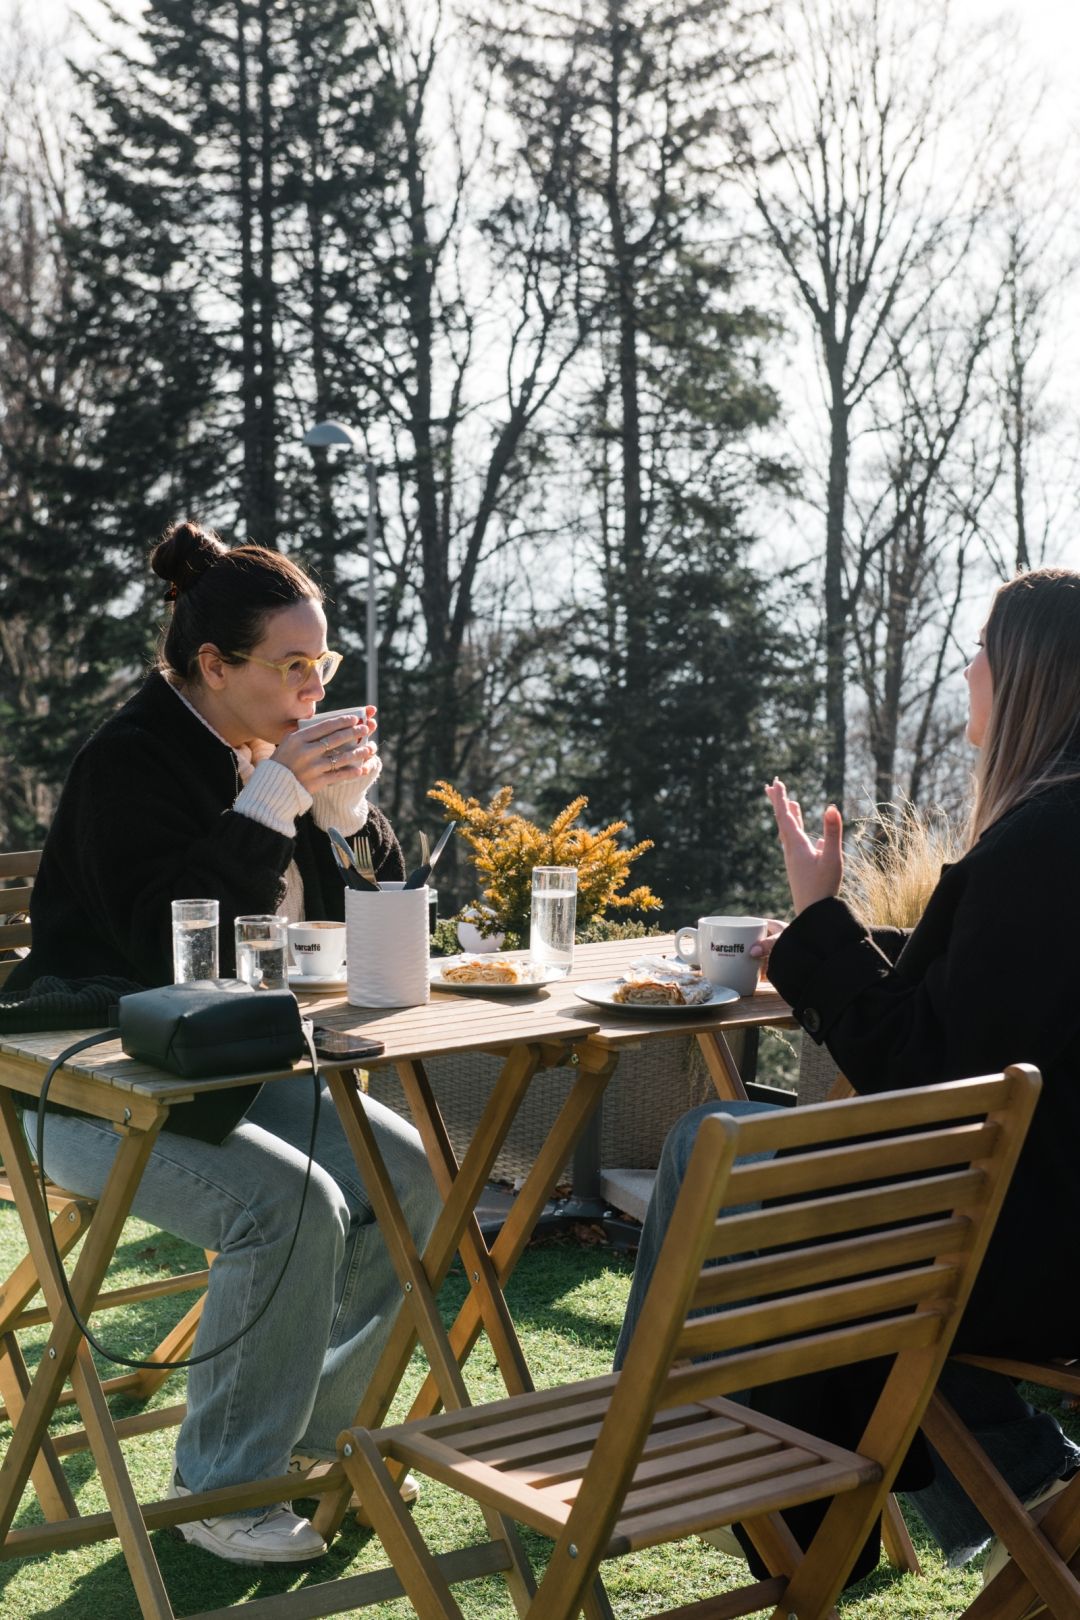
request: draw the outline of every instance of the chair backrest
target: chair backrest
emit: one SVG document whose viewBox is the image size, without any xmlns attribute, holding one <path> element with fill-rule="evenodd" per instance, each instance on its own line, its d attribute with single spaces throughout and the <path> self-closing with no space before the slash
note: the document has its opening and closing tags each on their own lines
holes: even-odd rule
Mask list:
<svg viewBox="0 0 1080 1620">
<path fill-rule="evenodd" d="M 31 927 L 29 919 L 29 903 L 32 885 L 40 864 L 41 850 L 10 853 L 0 853 L 0 986 L 4 983 L 20 957 L 8 952 L 29 946 L 31 941 Z"/>
<path fill-rule="evenodd" d="M 910 1442 L 936 1381 L 989 1239 L 1041 1089 L 1039 1071 L 1020 1064 L 1000 1075 L 735 1119 L 717 1114 L 702 1123 L 648 1294 L 590 1468 L 609 1490 L 613 1472 L 628 1478 L 656 1411 L 884 1356 L 895 1358 L 858 1449 L 887 1468 Z M 736 1158 L 765 1152 L 774 1158 L 738 1164 Z"/>
</svg>

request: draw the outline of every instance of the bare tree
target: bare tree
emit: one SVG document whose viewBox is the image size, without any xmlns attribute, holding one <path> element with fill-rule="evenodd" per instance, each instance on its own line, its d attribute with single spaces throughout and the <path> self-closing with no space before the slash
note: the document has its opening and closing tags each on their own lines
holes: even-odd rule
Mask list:
<svg viewBox="0 0 1080 1620">
<path fill-rule="evenodd" d="M 454 775 L 470 739 L 470 644 L 486 567 L 500 551 L 527 543 L 527 501 L 538 430 L 583 336 L 575 294 L 576 260 L 567 247 L 567 226 L 519 154 L 493 168 L 488 123 L 489 87 L 478 64 L 460 46 L 440 3 L 420 10 L 396 0 L 372 0 L 365 6 L 385 79 L 395 85 L 399 194 L 385 237 L 376 250 L 376 270 L 387 300 L 387 341 L 370 377 L 375 402 L 364 414 L 373 448 L 390 441 L 399 490 L 389 544 L 396 550 L 389 565 L 403 587 L 407 578 L 417 592 L 423 671 L 414 756 L 399 755 L 398 794 L 408 796 L 407 778 L 422 783 Z M 556 154 L 561 132 L 551 131 Z"/>
<path fill-rule="evenodd" d="M 946 680 L 955 674 L 955 629 L 963 607 L 973 553 L 979 554 L 980 518 L 997 482 L 1000 460 L 979 435 L 985 424 L 986 366 L 998 300 L 993 294 L 980 314 L 963 318 L 957 309 L 937 308 L 919 343 L 895 359 L 889 412 L 886 416 L 883 388 L 875 401 L 873 441 L 878 461 L 851 491 L 851 517 L 845 560 L 845 594 L 854 607 L 850 621 L 856 682 L 866 706 L 866 738 L 873 769 L 874 801 L 881 806 L 896 800 L 901 753 L 907 764 L 905 794 L 914 801 L 925 775 L 931 736 L 939 747 L 938 709 Z"/>
<path fill-rule="evenodd" d="M 998 497 L 989 510 L 983 541 L 1002 578 L 1045 561 L 1060 529 L 1076 524 L 1079 463 L 1075 446 L 1075 417 L 1054 400 L 1055 366 L 1060 367 L 1059 343 L 1067 291 L 1075 281 L 1078 264 L 1077 246 L 1072 227 L 1072 198 L 1067 179 L 1059 175 L 1048 181 L 1039 176 L 1037 161 L 1017 154 L 1006 171 L 1001 219 L 999 263 L 1003 294 L 1002 329 L 994 354 L 995 410 L 1002 438 L 1002 474 Z"/>
<path fill-rule="evenodd" d="M 849 635 L 864 570 L 845 576 L 854 445 L 879 390 L 892 388 L 891 374 L 917 343 L 937 288 L 947 282 L 967 255 L 988 208 L 977 134 L 957 137 L 956 110 L 973 105 L 968 95 L 983 65 L 968 52 L 957 52 L 946 5 L 916 9 L 881 0 L 795 0 L 781 15 L 781 63 L 769 106 L 745 114 L 738 162 L 774 259 L 806 318 L 820 364 L 827 446 L 822 505 L 824 516 L 822 600 L 827 744 L 825 796 L 842 802 L 846 784 L 847 728 L 845 697 Z"/>
</svg>

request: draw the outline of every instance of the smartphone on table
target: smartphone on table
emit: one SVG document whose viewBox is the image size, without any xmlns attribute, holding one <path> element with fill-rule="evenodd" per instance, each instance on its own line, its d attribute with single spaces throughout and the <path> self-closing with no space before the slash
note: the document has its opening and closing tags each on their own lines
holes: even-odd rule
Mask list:
<svg viewBox="0 0 1080 1620">
<path fill-rule="evenodd" d="M 361 1032 L 337 1031 L 316 1024 L 312 1031 L 316 1055 L 332 1066 L 351 1066 L 375 1059 L 385 1052 L 385 1042 L 365 1037 Z"/>
</svg>

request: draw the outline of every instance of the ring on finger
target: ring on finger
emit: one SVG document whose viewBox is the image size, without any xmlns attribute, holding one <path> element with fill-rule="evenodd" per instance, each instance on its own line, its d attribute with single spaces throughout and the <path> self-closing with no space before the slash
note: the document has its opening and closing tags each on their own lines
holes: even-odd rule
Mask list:
<svg viewBox="0 0 1080 1620">
<path fill-rule="evenodd" d="M 330 739 L 329 737 L 323 739 L 323 752 L 333 758 L 333 754 Z"/>
</svg>

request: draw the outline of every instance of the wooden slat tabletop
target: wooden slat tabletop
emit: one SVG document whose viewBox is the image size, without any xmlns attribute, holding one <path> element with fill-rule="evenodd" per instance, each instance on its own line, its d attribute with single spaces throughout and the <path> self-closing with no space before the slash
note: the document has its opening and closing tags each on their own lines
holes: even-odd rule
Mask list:
<svg viewBox="0 0 1080 1620">
<path fill-rule="evenodd" d="M 386 1043 L 380 1065 L 478 1050 L 501 1051 L 523 1043 L 592 1040 L 609 1047 L 629 1046 L 652 1037 L 694 1033 L 710 1029 L 790 1022 L 790 1008 L 770 986 L 721 1008 L 678 1014 L 609 1010 L 588 1005 L 576 998 L 574 984 L 593 979 L 613 978 L 639 958 L 671 950 L 670 936 L 578 946 L 571 976 L 520 996 L 435 990 L 424 1006 L 396 1009 L 365 1009 L 349 1006 L 342 992 L 304 994 L 300 998 L 303 1013 L 332 1028 L 362 1032 Z M 64 1072 L 90 1077 L 113 1088 L 165 1104 L 255 1078 L 266 1080 L 284 1078 L 304 1067 L 258 1075 L 223 1075 L 210 1080 L 183 1080 L 126 1057 L 116 1040 L 75 1057 Z M 44 1066 L 85 1031 L 0 1036 L 0 1083 L 15 1084 L 26 1077 L 4 1074 L 3 1054 L 27 1059 Z"/>
</svg>

